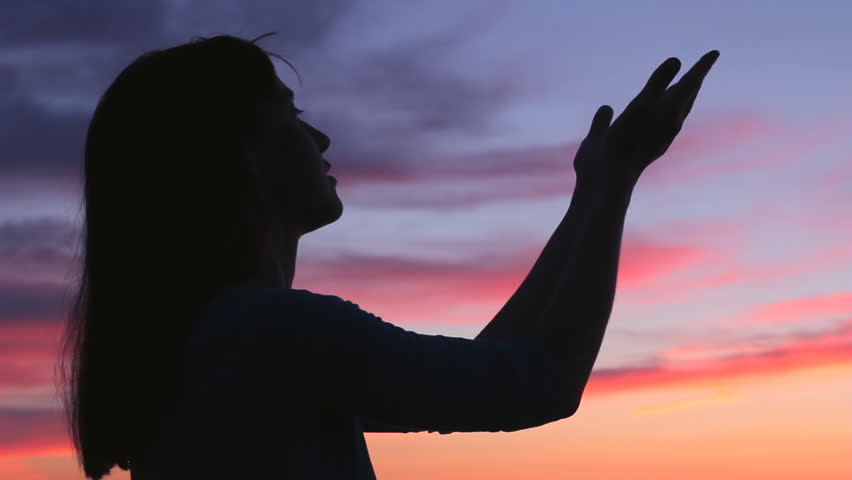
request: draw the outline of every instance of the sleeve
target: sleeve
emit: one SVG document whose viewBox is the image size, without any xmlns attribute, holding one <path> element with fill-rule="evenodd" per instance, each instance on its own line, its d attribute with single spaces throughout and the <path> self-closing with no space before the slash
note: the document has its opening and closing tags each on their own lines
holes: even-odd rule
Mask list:
<svg viewBox="0 0 852 480">
<path fill-rule="evenodd" d="M 284 369 L 292 376 L 326 408 L 360 418 L 365 431 L 413 432 L 426 430 L 439 433 L 516 431 L 541 425 L 571 416 L 577 402 L 566 393 L 567 376 L 562 372 L 555 352 L 539 343 L 480 340 L 417 333 L 386 322 L 349 301 L 337 297 L 302 290 L 285 300 L 282 295 L 270 311 L 279 313 L 265 316 L 261 338 L 267 358 L 265 363 L 277 369 L 270 375 L 280 375 Z"/>
</svg>

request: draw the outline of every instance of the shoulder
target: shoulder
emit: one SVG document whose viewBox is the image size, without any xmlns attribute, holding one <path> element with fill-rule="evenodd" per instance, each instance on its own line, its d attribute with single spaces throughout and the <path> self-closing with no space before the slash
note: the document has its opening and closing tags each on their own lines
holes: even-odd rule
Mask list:
<svg viewBox="0 0 852 480">
<path fill-rule="evenodd" d="M 205 312 L 208 321 L 213 328 L 225 334 L 240 334 L 245 333 L 262 334 L 270 329 L 274 330 L 307 328 L 328 321 L 341 318 L 360 310 L 358 305 L 334 295 L 315 292 L 303 289 L 265 288 L 228 288 L 221 291 L 210 304 Z"/>
<path fill-rule="evenodd" d="M 341 358 L 349 343 L 368 337 L 372 327 L 383 325 L 383 321 L 355 304 L 336 295 L 325 294 L 301 289 L 241 288 L 224 291 L 214 299 L 200 328 L 194 332 L 195 347 L 215 351 L 218 356 L 224 351 L 233 353 L 236 362 L 249 361 L 255 368 L 259 365 L 301 364 L 308 354 L 316 362 L 329 362 Z"/>
<path fill-rule="evenodd" d="M 199 351 L 213 350 L 221 353 L 232 350 L 239 351 L 252 350 L 287 339 L 301 339 L 306 341 L 319 334 L 313 331 L 324 327 L 318 319 L 336 318 L 340 316 L 340 306 L 349 303 L 334 295 L 328 295 L 300 289 L 228 287 L 220 290 L 204 308 L 198 321 L 194 326 L 189 340 L 191 349 Z"/>
<path fill-rule="evenodd" d="M 309 306 L 317 306 L 332 303 L 345 302 L 337 296 L 318 293 L 303 289 L 293 289 L 265 287 L 261 288 L 255 287 L 250 288 L 244 287 L 228 287 L 219 291 L 208 307 L 207 312 L 213 314 L 223 311 L 239 311 L 243 313 L 259 313 L 281 309 L 288 309 Z"/>
</svg>

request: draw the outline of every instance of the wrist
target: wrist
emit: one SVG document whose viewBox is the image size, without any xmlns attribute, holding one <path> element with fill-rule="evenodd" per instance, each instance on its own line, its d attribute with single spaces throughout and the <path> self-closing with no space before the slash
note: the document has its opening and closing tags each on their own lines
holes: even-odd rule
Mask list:
<svg viewBox="0 0 852 480">
<path fill-rule="evenodd" d="M 606 176 L 593 178 L 589 177 L 578 177 L 576 183 L 575 192 L 595 192 L 599 194 L 614 195 L 625 195 L 629 197 L 634 189 L 640 176 L 624 172 L 622 173 L 613 173 Z"/>
</svg>

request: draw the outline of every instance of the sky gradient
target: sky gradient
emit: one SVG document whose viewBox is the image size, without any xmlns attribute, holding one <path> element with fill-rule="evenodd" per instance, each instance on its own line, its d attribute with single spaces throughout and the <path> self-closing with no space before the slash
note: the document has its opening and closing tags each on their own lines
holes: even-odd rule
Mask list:
<svg viewBox="0 0 852 480">
<path fill-rule="evenodd" d="M 393 0 L 300 2 L 152 1 L 14 2 L 0 17 L 0 324 L 0 479 L 80 479 L 50 379 L 73 277 L 73 258 L 79 237 L 83 141 L 96 101 L 121 70 L 143 52 L 221 33 L 251 38 L 276 30 L 259 45 L 289 59 L 301 73 L 303 86 L 285 63 L 272 60 L 305 119 L 331 136 L 328 158 L 345 211 L 339 221 L 302 238 L 293 287 L 342 297 L 392 323 L 417 332 L 473 338 L 499 310 L 526 276 L 569 204 L 574 185 L 573 156 L 599 105 L 611 105 L 617 116 L 665 57 L 678 56 L 685 70 L 710 49 L 721 51 L 681 132 L 667 153 L 647 170 L 634 191 L 625 227 L 615 302 L 607 334 L 579 411 L 572 418 L 515 433 L 365 434 L 379 479 L 718 479 L 846 479 L 852 476 L 852 198 L 852 114 L 851 3 L 843 1 L 656 2 L 470 1 L 397 2 Z M 130 478 L 116 467 L 111 478 Z"/>
</svg>

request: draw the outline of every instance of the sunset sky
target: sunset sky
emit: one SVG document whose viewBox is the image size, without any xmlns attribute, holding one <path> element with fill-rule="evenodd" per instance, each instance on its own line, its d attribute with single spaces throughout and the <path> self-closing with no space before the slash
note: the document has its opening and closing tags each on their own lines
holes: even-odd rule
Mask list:
<svg viewBox="0 0 852 480">
<path fill-rule="evenodd" d="M 379 479 L 804 479 L 852 479 L 852 56 L 852 3 L 845 1 L 491 1 L 144 1 L 11 1 L 0 15 L 0 352 L 0 480 L 81 480 L 53 389 L 52 372 L 74 273 L 73 258 L 79 237 L 83 143 L 94 105 L 118 73 L 143 52 L 222 33 L 250 38 L 278 30 L 258 44 L 290 60 L 302 75 L 303 85 L 285 63 L 273 58 L 280 78 L 293 89 L 303 118 L 331 136 L 328 158 L 345 211 L 339 221 L 302 238 L 293 287 L 342 297 L 391 323 L 416 332 L 474 338 L 519 286 L 567 209 L 574 186 L 573 156 L 598 106 L 608 104 L 619 114 L 663 59 L 678 56 L 684 71 L 709 49 L 721 52 L 682 131 L 667 153 L 646 171 L 634 192 L 625 227 L 615 303 L 607 334 L 579 411 L 569 419 L 515 433 L 365 434 Z M 110 478 L 128 479 L 129 474 L 116 468 Z"/>
</svg>

